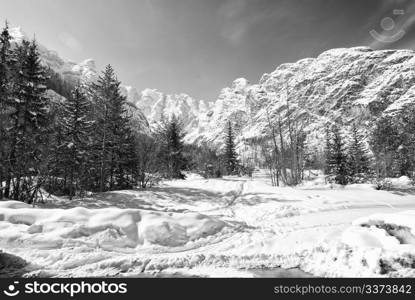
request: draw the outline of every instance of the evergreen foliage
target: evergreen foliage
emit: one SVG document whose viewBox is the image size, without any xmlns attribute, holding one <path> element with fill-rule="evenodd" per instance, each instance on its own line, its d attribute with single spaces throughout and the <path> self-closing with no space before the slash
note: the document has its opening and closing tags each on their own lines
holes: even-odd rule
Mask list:
<svg viewBox="0 0 415 300">
<path fill-rule="evenodd" d="M 331 176 L 337 184 L 346 185 L 348 182 L 348 165 L 347 156 L 345 152 L 345 144 L 339 128 L 336 124 L 331 129 L 331 140 L 332 141 L 328 142 L 329 146 L 327 153 L 327 172 L 329 172 L 325 174 Z"/>
<path fill-rule="evenodd" d="M 233 131 L 231 122 L 229 121 L 228 120 L 227 126 L 225 142 L 225 150 L 224 157 L 226 169 L 228 175 L 233 175 L 237 174 L 238 170 L 238 162 L 237 155 L 235 147 L 235 139 Z"/>
<path fill-rule="evenodd" d="M 370 161 L 368 151 L 364 143 L 364 139 L 360 132 L 355 124 L 353 124 L 351 130 L 351 142 L 348 148 L 348 155 L 350 176 L 353 178 L 361 177 L 365 177 L 366 174 L 370 174 Z"/>
<path fill-rule="evenodd" d="M 160 151 L 159 155 L 161 160 L 164 164 L 163 168 L 165 176 L 169 178 L 173 178 L 184 179 L 185 177 L 183 172 L 186 168 L 188 163 L 184 155 L 184 141 L 183 143 L 184 134 L 181 122 L 175 115 L 171 119 L 162 123 L 158 131 L 158 141 L 160 144 Z"/>
</svg>

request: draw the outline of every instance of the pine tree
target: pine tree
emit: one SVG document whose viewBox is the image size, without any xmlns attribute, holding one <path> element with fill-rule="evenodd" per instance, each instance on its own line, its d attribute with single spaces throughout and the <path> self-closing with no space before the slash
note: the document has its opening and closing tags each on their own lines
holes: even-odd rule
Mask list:
<svg viewBox="0 0 415 300">
<path fill-rule="evenodd" d="M 326 154 L 326 159 L 327 163 L 326 170 L 326 174 L 334 178 L 335 182 L 342 185 L 346 185 L 348 183 L 348 179 L 347 156 L 345 152 L 345 146 L 341 135 L 340 130 L 336 125 L 332 126 L 332 127 L 326 142 L 329 148 Z"/>
<path fill-rule="evenodd" d="M 46 90 L 45 83 L 45 70 L 40 61 L 37 45 L 35 41 L 30 42 L 24 41 L 16 48 L 17 62 L 15 67 L 14 88 L 14 101 L 10 104 L 13 108 L 12 119 L 12 124 L 10 128 L 11 144 L 9 159 L 13 178 L 8 178 L 7 186 L 10 186 L 10 179 L 13 179 L 13 199 L 20 200 L 33 201 L 38 191 L 40 182 L 39 177 L 42 164 L 42 156 L 43 150 L 47 147 L 45 142 L 48 138 L 49 122 L 48 113 L 49 111 L 47 101 L 44 95 Z M 35 184 L 34 179 L 37 175 L 38 179 Z"/>
<path fill-rule="evenodd" d="M 99 78 L 96 83 L 92 85 L 92 92 L 94 99 L 94 109 L 93 116 L 96 121 L 94 128 L 94 143 L 95 155 L 94 159 L 97 163 L 96 167 L 94 168 L 97 173 L 97 182 L 99 186 L 99 191 L 102 192 L 106 190 L 107 183 L 109 156 L 110 152 L 109 150 L 111 138 L 110 135 L 110 120 L 109 122 L 110 114 L 109 112 L 111 99 L 114 95 L 114 91 L 116 87 L 115 75 L 112 67 L 108 65 Z"/>
<path fill-rule="evenodd" d="M 348 152 L 349 158 L 349 166 L 350 176 L 354 177 L 359 176 L 363 176 L 368 174 L 370 169 L 368 152 L 364 144 L 364 140 L 357 127 L 354 123 L 351 129 L 351 142 L 349 146 Z"/>
<path fill-rule="evenodd" d="M 228 121 L 227 128 L 225 144 L 225 156 L 224 154 L 226 168 L 228 175 L 235 174 L 236 174 L 238 166 L 237 154 L 235 148 L 234 136 L 232 126 L 230 121 Z"/>
<path fill-rule="evenodd" d="M 134 162 L 134 136 L 130 127 L 130 121 L 127 115 L 126 104 L 126 97 L 122 96 L 119 89 L 120 82 L 116 80 L 116 85 L 114 95 L 110 100 L 109 111 L 109 128 L 111 140 L 110 145 L 110 189 L 116 188 L 127 188 L 131 186 L 130 181 L 128 178 L 132 171 Z"/>
<path fill-rule="evenodd" d="M 96 121 L 94 128 L 94 152 L 93 156 L 98 163 L 93 169 L 97 170 L 98 175 L 96 180 L 99 186 L 99 191 L 104 191 L 108 188 L 111 190 L 115 188 L 126 187 L 129 183 L 128 177 L 132 174 L 133 164 L 134 135 L 132 133 L 129 122 L 129 118 L 126 114 L 126 98 L 121 95 L 119 82 L 112 67 L 109 64 L 98 79 L 97 83 L 92 85 L 92 93 L 94 100 L 94 104 L 92 116 Z"/>
<path fill-rule="evenodd" d="M 158 135 L 158 139 L 161 144 L 160 151 L 160 156 L 164 163 L 164 167 L 167 177 L 175 178 L 180 179 L 186 178 L 182 171 L 186 168 L 187 162 L 184 156 L 184 144 L 183 140 L 184 136 L 182 126 L 179 119 L 174 115 L 170 120 L 163 123 L 159 129 Z"/>
<path fill-rule="evenodd" d="M 87 165 L 88 138 L 90 133 L 91 123 L 88 119 L 89 107 L 89 103 L 80 85 L 73 90 L 72 95 L 68 98 L 64 104 L 64 113 L 60 122 L 63 133 L 62 150 L 62 164 L 67 171 L 69 183 L 69 192 L 70 200 L 75 194 L 77 185 L 81 186 L 84 179 L 84 169 Z"/>
</svg>

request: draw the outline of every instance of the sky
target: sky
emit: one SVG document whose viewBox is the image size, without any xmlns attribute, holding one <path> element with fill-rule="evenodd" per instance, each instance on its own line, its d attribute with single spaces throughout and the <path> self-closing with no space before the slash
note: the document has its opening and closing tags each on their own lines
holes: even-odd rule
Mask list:
<svg viewBox="0 0 415 300">
<path fill-rule="evenodd" d="M 113 65 L 121 81 L 138 89 L 155 88 L 166 93 L 186 93 L 196 98 L 208 100 L 216 99 L 221 89 L 230 85 L 235 78 L 243 77 L 255 84 L 263 74 L 271 72 L 281 63 L 292 62 L 305 57 L 316 57 L 326 49 L 366 45 L 375 49 L 394 48 L 413 48 L 415 44 L 415 1 L 411 0 L 29 0 L 0 0 L 0 21 L 8 20 L 12 27 L 19 26 L 30 36 L 35 35 L 37 40 L 47 48 L 57 51 L 61 57 L 77 62 L 92 57 L 101 70 L 107 63 Z"/>
</svg>

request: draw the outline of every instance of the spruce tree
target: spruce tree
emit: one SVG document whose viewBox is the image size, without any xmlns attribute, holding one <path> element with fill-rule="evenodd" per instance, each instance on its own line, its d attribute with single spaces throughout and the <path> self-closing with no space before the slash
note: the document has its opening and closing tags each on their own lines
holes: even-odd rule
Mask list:
<svg viewBox="0 0 415 300">
<path fill-rule="evenodd" d="M 351 142 L 349 146 L 348 152 L 349 156 L 349 170 L 352 177 L 368 175 L 369 171 L 369 161 L 368 152 L 364 144 L 363 136 L 360 133 L 356 125 L 353 123 L 351 130 Z"/>
<path fill-rule="evenodd" d="M 97 83 L 92 84 L 92 93 L 94 100 L 93 118 L 96 120 L 94 128 L 94 155 L 93 160 L 97 163 L 93 168 L 97 174 L 96 177 L 96 182 L 98 185 L 98 189 L 101 193 L 106 190 L 107 185 L 108 167 L 110 151 L 109 150 L 111 138 L 110 135 L 110 103 L 111 99 L 114 95 L 114 91 L 116 87 L 115 74 L 111 66 L 108 65 L 102 75 L 98 77 Z"/>
<path fill-rule="evenodd" d="M 160 157 L 162 158 L 166 175 L 167 177 L 181 179 L 185 178 L 183 171 L 186 167 L 187 161 L 184 155 L 184 141 L 183 143 L 184 134 L 180 120 L 176 116 L 172 116 L 170 120 L 164 122 L 159 129 L 158 135 L 159 139 L 158 139 L 161 144 L 160 151 Z"/>
<path fill-rule="evenodd" d="M 120 88 L 120 84 L 112 67 L 109 64 L 98 79 L 97 83 L 93 84 L 92 89 L 92 93 L 94 100 L 94 107 L 92 111 L 92 117 L 96 120 L 94 128 L 94 151 L 95 161 L 99 163 L 93 168 L 98 172 L 97 182 L 99 186 L 99 191 L 104 191 L 108 188 L 111 190 L 115 188 L 124 188 L 130 185 L 128 180 L 133 170 L 132 152 L 134 147 L 134 136 L 131 130 L 128 117 L 126 114 L 126 99 L 121 93 Z"/>
<path fill-rule="evenodd" d="M 75 195 L 77 186 L 81 189 L 84 178 L 84 170 L 87 166 L 88 156 L 87 157 L 88 147 L 88 138 L 90 133 L 91 123 L 88 119 L 89 108 L 90 104 L 85 95 L 81 87 L 77 86 L 73 91 L 71 96 L 64 102 L 64 113 L 60 122 L 63 133 L 62 150 L 62 163 L 68 175 L 68 189 L 70 200 Z"/>
<path fill-rule="evenodd" d="M 345 149 L 343 139 L 340 130 L 336 125 L 332 127 L 332 136 L 333 138 L 331 146 L 330 157 L 330 168 L 334 177 L 335 182 L 342 185 L 347 185 L 348 181 L 347 155 L 345 153 Z"/>
<path fill-rule="evenodd" d="M 49 121 L 48 114 L 49 110 L 45 94 L 46 87 L 45 69 L 41 64 L 36 42 L 30 42 L 24 41 L 16 48 L 17 60 L 15 75 L 13 102 L 11 104 L 13 111 L 11 115 L 13 121 L 10 128 L 11 142 L 11 146 L 9 159 L 10 161 L 13 180 L 13 193 L 12 198 L 18 200 L 25 200 L 29 202 L 33 201 L 38 191 L 40 182 L 39 177 L 43 159 L 42 155 L 46 147 L 46 140 L 48 139 Z M 34 177 L 37 177 L 37 183 L 34 182 Z"/>
<path fill-rule="evenodd" d="M 235 144 L 233 131 L 232 126 L 230 121 L 228 121 L 226 134 L 225 147 L 225 151 L 224 155 L 226 168 L 228 175 L 233 175 L 237 173 L 238 164 L 237 155 L 235 148 Z"/>
</svg>

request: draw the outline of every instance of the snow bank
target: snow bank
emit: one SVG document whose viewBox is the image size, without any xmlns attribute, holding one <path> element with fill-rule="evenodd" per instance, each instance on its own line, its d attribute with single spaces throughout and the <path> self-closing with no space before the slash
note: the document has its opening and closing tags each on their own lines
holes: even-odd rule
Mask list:
<svg viewBox="0 0 415 300">
<path fill-rule="evenodd" d="M 0 201 L 0 208 L 10 208 L 14 209 L 23 208 L 30 208 L 31 206 L 25 203 L 18 201 Z"/>
<path fill-rule="evenodd" d="M 387 179 L 391 182 L 391 186 L 394 188 L 399 188 L 404 189 L 413 187 L 412 180 L 408 177 L 406 176 L 402 176 L 398 178 L 389 178 Z"/>
<path fill-rule="evenodd" d="M 342 234 L 339 242 L 328 242 L 312 250 L 303 264 L 304 269 L 317 275 L 324 276 L 397 276 L 401 277 L 410 276 L 415 276 L 415 211 L 404 211 L 404 212 L 384 214 L 376 214 L 360 218 L 354 221 L 350 227 L 345 230 Z"/>
<path fill-rule="evenodd" d="M 157 212 L 135 209 L 106 208 L 100 209 L 89 209 L 80 207 L 69 209 L 45 209 L 31 208 L 13 201 L 1 202 L 0 211 L 0 241 L 14 244 L 19 243 L 28 244 L 35 248 L 52 249 L 70 245 L 93 245 L 110 249 L 117 247 L 127 247 L 134 248 L 145 245 L 154 245 L 172 247 L 184 245 L 189 242 L 215 234 L 225 228 L 225 223 L 214 218 L 196 213 L 169 213 Z"/>
<path fill-rule="evenodd" d="M 411 244 L 415 245 L 415 211 L 405 211 L 405 212 L 385 214 L 377 214 L 366 217 L 360 218 L 353 222 L 353 226 L 360 226 L 360 230 L 366 232 L 382 232 L 378 238 L 384 248 L 392 245 L 385 240 L 391 241 L 393 238 L 392 246 L 403 244 Z"/>
</svg>

